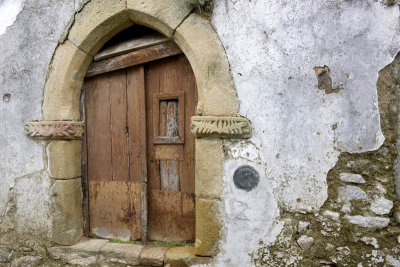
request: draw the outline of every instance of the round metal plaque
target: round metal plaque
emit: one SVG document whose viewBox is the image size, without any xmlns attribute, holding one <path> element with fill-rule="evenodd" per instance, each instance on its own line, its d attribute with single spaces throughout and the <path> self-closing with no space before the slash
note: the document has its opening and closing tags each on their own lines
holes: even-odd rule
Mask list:
<svg viewBox="0 0 400 267">
<path fill-rule="evenodd" d="M 245 191 L 250 191 L 256 187 L 257 187 L 260 178 L 258 172 L 252 167 L 248 165 L 244 165 L 235 170 L 233 178 L 235 186 L 240 189 L 247 190 Z"/>
</svg>

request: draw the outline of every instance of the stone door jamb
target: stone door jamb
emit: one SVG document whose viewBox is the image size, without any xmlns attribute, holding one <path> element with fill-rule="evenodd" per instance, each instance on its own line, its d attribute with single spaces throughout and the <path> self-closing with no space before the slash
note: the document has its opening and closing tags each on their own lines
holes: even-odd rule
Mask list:
<svg viewBox="0 0 400 267">
<path fill-rule="evenodd" d="M 92 0 L 76 15 L 73 25 L 68 29 L 67 38 L 64 43 L 58 45 L 49 68 L 44 91 L 44 100 L 42 108 L 43 121 L 26 123 L 25 130 L 27 136 L 52 140 L 47 148 L 48 164 L 48 171 L 53 183 L 52 192 L 53 198 L 52 211 L 53 215 L 52 232 L 52 242 L 62 245 L 73 245 L 83 236 L 82 215 L 81 163 L 81 137 L 84 131 L 80 111 L 80 97 L 84 77 L 93 57 L 107 40 L 122 30 L 131 26 L 135 23 L 155 29 L 171 39 L 181 48 L 191 64 L 196 80 L 198 93 L 197 116 L 192 117 L 191 129 L 196 138 L 195 190 L 196 196 L 196 240 L 195 244 L 196 254 L 200 256 L 212 256 L 217 253 L 222 221 L 219 216 L 220 212 L 223 181 L 223 155 L 222 138 L 248 138 L 251 134 L 251 126 L 248 120 L 237 116 L 238 110 L 238 100 L 226 55 L 222 45 L 210 22 L 193 12 L 187 1 L 179 0 L 168 0 L 164 1 L 152 0 L 141 1 L 135 0 Z"/>
</svg>

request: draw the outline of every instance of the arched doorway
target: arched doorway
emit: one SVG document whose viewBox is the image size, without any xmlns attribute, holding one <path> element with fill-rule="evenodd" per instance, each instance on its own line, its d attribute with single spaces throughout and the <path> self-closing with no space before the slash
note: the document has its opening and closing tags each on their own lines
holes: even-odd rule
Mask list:
<svg viewBox="0 0 400 267">
<path fill-rule="evenodd" d="M 111 0 L 92 0 L 86 4 L 82 10 L 74 16 L 72 27 L 66 30 L 66 40 L 56 48 L 48 73 L 44 90 L 44 98 L 42 108 L 43 121 L 26 122 L 25 130 L 28 136 L 54 140 L 49 143 L 47 153 L 49 172 L 55 193 L 54 197 L 51 240 L 56 244 L 71 245 L 77 242 L 83 234 L 81 195 L 81 161 L 80 157 L 82 148 L 80 140 L 83 132 L 82 114 L 80 108 L 80 98 L 83 81 L 93 57 L 110 38 L 122 30 L 136 24 L 147 26 L 160 32 L 175 42 L 183 52 L 189 61 L 195 75 L 198 95 L 196 115 L 191 118 L 192 131 L 195 135 L 196 163 L 195 167 L 196 213 L 196 238 L 195 245 L 196 255 L 211 256 L 217 254 L 221 228 L 223 224 L 220 216 L 222 208 L 221 198 L 223 190 L 223 169 L 224 155 L 222 138 L 247 138 L 251 136 L 251 126 L 249 121 L 237 115 L 239 105 L 233 81 L 224 49 L 209 20 L 193 13 L 187 1 L 168 0 L 164 1 L 150 0 L 146 1 L 126 0 L 117 1 Z"/>
<path fill-rule="evenodd" d="M 95 57 L 87 73 L 83 88 L 84 96 L 85 132 L 83 143 L 84 149 L 83 165 L 88 186 L 89 232 L 91 236 L 111 239 L 115 238 L 125 241 L 133 240 L 150 241 L 154 240 L 195 242 L 195 150 L 194 137 L 190 130 L 190 118 L 194 116 L 197 99 L 196 83 L 191 66 L 179 47 L 162 35 L 145 27 L 134 25 L 113 37 Z"/>
</svg>

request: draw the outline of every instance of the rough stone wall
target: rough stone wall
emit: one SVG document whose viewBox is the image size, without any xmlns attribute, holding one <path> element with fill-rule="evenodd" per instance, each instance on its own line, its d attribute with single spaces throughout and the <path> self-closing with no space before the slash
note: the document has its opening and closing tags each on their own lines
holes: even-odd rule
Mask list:
<svg viewBox="0 0 400 267">
<path fill-rule="evenodd" d="M 227 1 L 216 1 L 212 20 L 228 55 L 240 102 L 240 114 L 250 119 L 254 128 L 254 136 L 248 141 L 225 142 L 225 179 L 224 236 L 218 261 L 221 266 L 228 264 L 244 266 L 254 265 L 281 266 L 296 264 L 303 266 L 338 265 L 376 264 L 380 260 L 399 265 L 398 223 L 395 219 L 394 211 L 398 205 L 395 193 L 394 165 L 397 154 L 396 146 L 397 134 L 396 77 L 389 76 L 395 63 L 384 69 L 394 58 L 400 47 L 399 36 L 399 6 L 380 1 Z M 254 191 L 246 192 L 236 189 L 231 178 L 235 168 L 243 164 L 253 165 L 260 173 L 262 182 Z M 380 76 L 377 91 L 378 72 L 382 69 Z"/>
<path fill-rule="evenodd" d="M 245 141 L 224 141 L 225 158 L 224 167 L 225 187 L 221 215 L 224 226 L 221 234 L 220 251 L 214 264 L 218 266 L 282 266 L 293 264 L 306 266 L 331 265 L 400 265 L 399 236 L 399 202 L 395 191 L 400 197 L 400 170 L 398 156 L 398 95 L 400 75 L 399 59 L 393 60 L 400 47 L 399 6 L 376 0 L 341 1 L 337 0 L 298 0 L 294 1 L 274 0 L 217 0 L 211 19 L 227 53 L 241 106 L 240 114 L 250 119 L 254 128 L 254 137 Z M 1 24 L 8 26 L 4 29 L 0 28 L 0 119 L 2 126 L 0 133 L 0 262 L 8 261 L 13 249 L 15 255 L 27 255 L 20 261 L 39 262 L 38 254 L 45 255 L 43 248 L 49 245 L 53 215 L 51 190 L 54 185 L 47 172 L 46 148 L 49 142 L 31 140 L 23 134 L 23 124 L 29 120 L 40 120 L 46 74 L 55 48 L 64 40 L 66 31 L 85 1 L 39 0 L 4 1 L 0 2 Z M 256 189 L 249 192 L 237 189 L 232 182 L 233 173 L 237 167 L 245 164 L 253 166 L 260 173 L 260 182 Z"/>
<path fill-rule="evenodd" d="M 0 246 L 5 246 L 9 248 L 28 247 L 33 248 L 47 243 L 51 233 L 51 192 L 52 182 L 47 172 L 45 149 L 48 143 L 44 141 L 33 141 L 24 135 L 24 122 L 31 120 L 40 120 L 43 90 L 47 72 L 55 48 L 62 39 L 64 31 L 72 20 L 74 13 L 80 9 L 82 1 L 32 0 L 6 1 L 0 1 L 0 45 L 1 49 L 0 58 L 0 120 L 2 124 L 0 135 Z"/>
</svg>

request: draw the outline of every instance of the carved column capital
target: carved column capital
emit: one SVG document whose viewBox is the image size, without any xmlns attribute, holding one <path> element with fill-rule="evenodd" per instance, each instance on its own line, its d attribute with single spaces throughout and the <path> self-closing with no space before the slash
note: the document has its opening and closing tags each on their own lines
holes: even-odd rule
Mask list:
<svg viewBox="0 0 400 267">
<path fill-rule="evenodd" d="M 247 118 L 239 117 L 234 117 L 212 116 L 193 116 L 191 119 L 191 131 L 197 138 L 201 137 L 224 138 L 250 138 L 252 134 L 252 128 L 250 123 Z"/>
<path fill-rule="evenodd" d="M 32 121 L 25 124 L 25 134 L 31 137 L 41 139 L 59 139 L 68 140 L 77 139 L 81 139 L 84 132 L 84 123 L 79 121 Z"/>
</svg>

